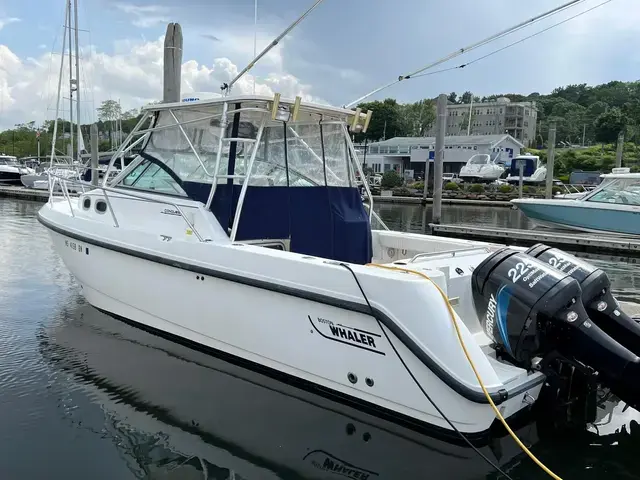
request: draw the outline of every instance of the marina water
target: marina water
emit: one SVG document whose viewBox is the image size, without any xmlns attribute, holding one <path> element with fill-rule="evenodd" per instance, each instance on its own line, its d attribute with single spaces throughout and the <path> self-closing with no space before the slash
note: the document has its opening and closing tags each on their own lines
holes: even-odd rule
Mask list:
<svg viewBox="0 0 640 480">
<path fill-rule="evenodd" d="M 140 479 L 401 478 L 498 478 L 475 453 L 462 446 L 452 445 L 281 383 L 157 337 L 98 312 L 83 301 L 81 289 L 54 252 L 46 232 L 35 218 L 41 203 L 0 198 L 0 449 L 0 477 L 7 480 L 40 478 L 93 479 Z M 640 413 L 606 400 L 599 409 L 599 422 L 586 431 L 560 435 L 542 430 L 535 421 L 518 426 L 517 433 L 542 461 L 565 479 L 640 479 Z M 443 223 L 479 223 L 485 225 L 528 228 L 528 220 L 517 211 L 500 207 L 443 206 Z M 608 272 L 619 300 L 640 302 L 640 273 L 635 259 L 589 255 L 590 261 Z M 544 474 L 506 437 L 482 449 L 500 462 L 514 479 L 545 479 Z M 422 232 L 430 219 L 429 207 L 389 205 L 375 206 L 384 221 L 393 229 Z M 126 285 L 132 289 L 146 289 L 148 285 Z M 127 273 L 122 271 L 122 283 L 127 284 Z"/>
</svg>

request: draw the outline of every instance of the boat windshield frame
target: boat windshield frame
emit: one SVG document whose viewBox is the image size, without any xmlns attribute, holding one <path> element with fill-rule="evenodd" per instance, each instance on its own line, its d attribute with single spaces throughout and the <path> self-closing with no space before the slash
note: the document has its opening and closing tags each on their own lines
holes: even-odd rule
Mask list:
<svg viewBox="0 0 640 480">
<path fill-rule="evenodd" d="M 640 206 L 640 178 L 635 177 L 614 176 L 616 177 L 605 177 L 601 184 L 579 200 L 583 202 L 599 203 L 613 205 L 619 205 Z M 637 203 L 632 203 L 626 202 L 623 200 L 628 198 L 622 194 L 627 193 L 637 198 Z M 628 187 L 636 187 L 638 191 L 633 191 Z"/>
<path fill-rule="evenodd" d="M 205 208 L 210 209 L 217 185 L 226 184 L 242 185 L 237 207 L 240 213 L 248 186 L 324 187 L 331 186 L 356 187 L 361 183 L 369 200 L 369 218 L 373 216 L 373 198 L 349 132 L 349 127 L 362 125 L 367 117 L 359 111 L 285 100 L 278 97 L 242 96 L 203 101 L 152 105 L 144 108 L 142 116 L 132 131 L 111 158 L 107 171 L 111 170 L 116 159 L 125 155 L 137 146 L 142 147 L 138 157 L 115 176 L 105 174 L 102 185 L 126 189 L 125 179 L 143 162 L 154 163 L 180 185 L 185 181 L 212 184 Z M 141 189 L 153 194 L 172 193 L 145 189 Z M 235 238 L 237 214 L 230 238 Z M 279 149 L 279 157 L 274 152 Z"/>
</svg>

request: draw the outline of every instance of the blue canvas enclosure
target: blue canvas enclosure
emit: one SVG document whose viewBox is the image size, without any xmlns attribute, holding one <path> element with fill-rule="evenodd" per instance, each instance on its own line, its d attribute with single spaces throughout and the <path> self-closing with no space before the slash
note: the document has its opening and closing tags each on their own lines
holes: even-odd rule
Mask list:
<svg viewBox="0 0 640 480">
<path fill-rule="evenodd" d="M 363 264 L 372 261 L 372 243 L 369 219 L 357 189 L 353 187 L 272 187 L 248 186 L 236 235 L 236 240 L 279 239 L 290 239 L 293 252 L 353 263 Z M 219 184 L 216 189 L 211 209 L 223 228 L 231 228 L 242 185 Z M 206 203 L 210 190 L 210 184 L 185 181 L 181 186 L 191 198 Z"/>
<path fill-rule="evenodd" d="M 519 176 L 519 169 L 518 162 L 526 162 L 523 170 L 523 177 L 529 177 L 533 175 L 536 169 L 535 160 L 531 158 L 518 158 L 511 161 L 510 174 L 512 176 Z"/>
</svg>

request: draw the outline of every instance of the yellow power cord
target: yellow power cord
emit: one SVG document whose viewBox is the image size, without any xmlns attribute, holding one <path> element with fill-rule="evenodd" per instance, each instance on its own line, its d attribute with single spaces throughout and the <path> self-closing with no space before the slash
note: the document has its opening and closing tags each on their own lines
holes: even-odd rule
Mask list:
<svg viewBox="0 0 640 480">
<path fill-rule="evenodd" d="M 497 417 L 513 439 L 518 445 L 542 470 L 555 480 L 563 480 L 557 475 L 547 467 L 526 447 L 509 426 L 493 401 L 484 384 L 466 347 L 457 322 L 453 308 L 446 294 L 435 281 L 425 274 L 414 270 L 372 263 L 369 263 L 364 266 L 371 266 L 384 269 L 398 271 L 415 274 L 431 282 L 437 289 L 445 301 L 460 344 L 484 394 Z"/>
</svg>

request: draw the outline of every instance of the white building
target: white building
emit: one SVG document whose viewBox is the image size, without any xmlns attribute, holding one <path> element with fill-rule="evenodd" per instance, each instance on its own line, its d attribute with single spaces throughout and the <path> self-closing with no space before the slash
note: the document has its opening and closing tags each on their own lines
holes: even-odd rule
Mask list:
<svg viewBox="0 0 640 480">
<path fill-rule="evenodd" d="M 427 159 L 433 164 L 435 157 L 435 137 L 397 137 L 384 141 L 368 144 L 366 155 L 361 156 L 364 165 L 377 173 L 383 173 L 390 170 L 395 170 L 399 175 L 404 175 L 405 170 L 412 170 L 414 177 L 423 177 Z M 500 135 L 445 136 L 445 147 L 443 165 L 443 173 L 458 173 L 473 154 L 488 154 L 497 161 L 509 166 L 512 158 L 520 154 L 523 144 L 508 134 Z M 433 175 L 433 169 L 431 165 L 429 174 Z"/>
<path fill-rule="evenodd" d="M 535 102 L 511 102 L 507 97 L 501 97 L 488 102 L 468 104 L 447 104 L 447 135 L 464 135 L 468 131 L 473 135 L 496 135 L 506 133 L 526 145 L 530 145 L 535 141 L 537 120 L 537 107 Z M 435 124 L 426 134 L 435 135 Z"/>
</svg>

